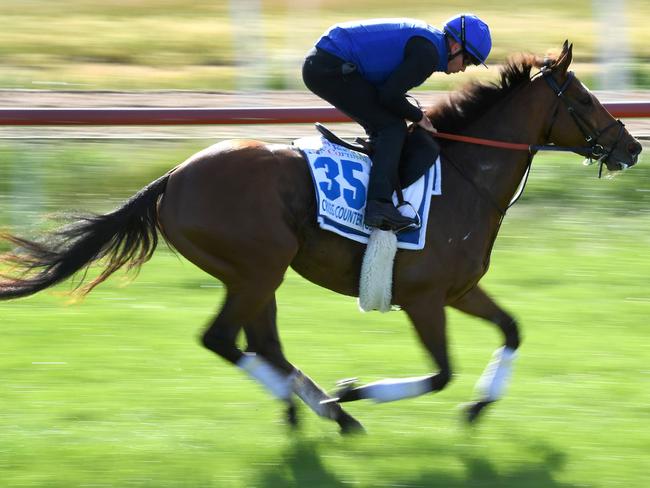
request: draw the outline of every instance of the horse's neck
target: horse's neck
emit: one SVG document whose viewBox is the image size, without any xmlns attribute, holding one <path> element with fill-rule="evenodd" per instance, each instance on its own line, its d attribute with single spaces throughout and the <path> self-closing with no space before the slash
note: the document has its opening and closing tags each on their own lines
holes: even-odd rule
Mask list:
<svg viewBox="0 0 650 488">
<path fill-rule="evenodd" d="M 501 208 L 506 208 L 513 197 L 526 171 L 530 155 L 527 151 L 494 148 L 482 146 L 463 147 L 459 145 L 457 158 L 470 173 L 473 180 L 488 193 Z M 529 144 L 537 144 L 541 143 L 543 125 L 548 118 L 545 105 L 541 111 L 533 112 L 525 102 L 527 93 L 522 93 L 500 106 L 491 110 L 477 122 L 468 127 L 467 133 L 482 138 Z"/>
</svg>

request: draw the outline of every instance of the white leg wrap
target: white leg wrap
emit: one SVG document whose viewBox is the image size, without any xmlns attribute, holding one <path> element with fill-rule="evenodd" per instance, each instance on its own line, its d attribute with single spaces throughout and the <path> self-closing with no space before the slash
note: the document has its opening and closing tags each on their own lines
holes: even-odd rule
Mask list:
<svg viewBox="0 0 650 488">
<path fill-rule="evenodd" d="M 500 398 L 503 394 L 510 377 L 512 369 L 512 363 L 516 356 L 515 350 L 504 346 L 495 351 L 490 362 L 476 384 L 475 390 L 480 400 L 485 401 L 494 401 Z"/>
<path fill-rule="evenodd" d="M 245 371 L 252 377 L 267 388 L 278 399 L 286 401 L 290 399 L 292 392 L 292 388 L 295 374 L 286 375 L 273 366 L 263 358 L 255 354 L 245 353 L 236 364 Z"/>
<path fill-rule="evenodd" d="M 371 232 L 364 256 L 361 269 L 359 292 L 359 306 L 362 311 L 368 311 L 377 310 L 381 312 L 387 312 L 391 310 L 393 270 L 393 264 L 397 248 L 397 238 L 395 232 L 376 229 Z"/>
<path fill-rule="evenodd" d="M 364 398 L 369 398 L 379 403 L 392 401 L 419 396 L 432 390 L 431 376 L 396 379 L 391 378 L 381 380 L 364 386 L 362 394 Z"/>
<path fill-rule="evenodd" d="M 340 407 L 335 403 L 321 404 L 321 401 L 331 398 L 322 390 L 307 376 L 302 371 L 296 370 L 293 386 L 293 390 L 299 398 L 303 401 L 316 413 L 320 416 L 334 420 L 337 418 Z"/>
</svg>

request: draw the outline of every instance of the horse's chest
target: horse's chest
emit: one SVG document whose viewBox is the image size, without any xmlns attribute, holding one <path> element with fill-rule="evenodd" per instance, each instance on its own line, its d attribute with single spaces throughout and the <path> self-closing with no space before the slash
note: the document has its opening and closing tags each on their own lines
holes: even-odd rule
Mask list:
<svg viewBox="0 0 650 488">
<path fill-rule="evenodd" d="M 438 237 L 439 261 L 447 264 L 446 271 L 450 272 L 453 277 L 453 281 L 462 284 L 469 282 L 475 282 L 487 272 L 491 247 L 491 237 L 487 226 L 474 224 L 460 227 L 453 232 Z"/>
</svg>

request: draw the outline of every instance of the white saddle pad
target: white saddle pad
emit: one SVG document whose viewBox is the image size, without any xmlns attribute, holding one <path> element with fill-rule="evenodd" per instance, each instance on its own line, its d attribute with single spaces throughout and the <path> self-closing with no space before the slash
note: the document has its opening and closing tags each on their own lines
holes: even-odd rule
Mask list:
<svg viewBox="0 0 650 488">
<path fill-rule="evenodd" d="M 293 145 L 302 151 L 308 161 L 316 192 L 317 204 L 317 220 L 320 227 L 361 243 L 367 243 L 372 229 L 363 225 L 367 190 L 371 160 L 367 155 L 333 144 L 321 136 L 312 136 L 295 140 Z M 440 158 L 418 181 L 403 190 L 404 199 L 412 205 L 412 209 L 406 205 L 399 208 L 403 215 L 414 217 L 413 210 L 419 214 L 422 224 L 420 229 L 398 233 L 398 248 L 414 250 L 418 250 L 424 247 L 431 195 L 441 195 L 441 183 Z M 397 197 L 393 194 L 393 200 L 397 204 Z"/>
</svg>

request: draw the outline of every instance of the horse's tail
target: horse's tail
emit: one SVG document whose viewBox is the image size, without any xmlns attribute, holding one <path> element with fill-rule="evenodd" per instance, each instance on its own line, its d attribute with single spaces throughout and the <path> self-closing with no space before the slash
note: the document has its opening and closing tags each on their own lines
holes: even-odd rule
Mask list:
<svg viewBox="0 0 650 488">
<path fill-rule="evenodd" d="M 82 294 L 86 294 L 116 271 L 126 265 L 129 270 L 137 269 L 151 257 L 157 245 L 159 225 L 157 215 L 157 203 L 160 196 L 164 193 L 170 172 L 145 187 L 114 211 L 106 214 L 77 217 L 72 223 L 46 236 L 37 242 L 6 234 L 0 236 L 18 246 L 13 251 L 0 256 L 0 261 L 11 266 L 9 276 L 3 275 L 0 281 L 0 299 L 11 299 L 30 295 L 59 283 L 102 258 L 107 259 L 104 269 L 98 277 L 83 286 L 83 278 L 77 287 Z"/>
</svg>

